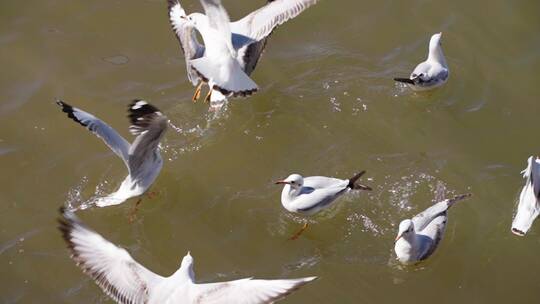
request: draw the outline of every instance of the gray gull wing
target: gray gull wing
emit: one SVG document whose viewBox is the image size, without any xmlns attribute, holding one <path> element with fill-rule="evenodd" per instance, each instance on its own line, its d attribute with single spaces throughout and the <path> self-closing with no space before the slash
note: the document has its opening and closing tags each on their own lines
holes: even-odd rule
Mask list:
<svg viewBox="0 0 540 304">
<path fill-rule="evenodd" d="M 471 196 L 471 194 L 464 194 L 462 195 L 458 195 L 453 198 L 444 200 L 433 205 L 427 209 L 412 218 L 413 223 L 416 231 L 419 232 L 423 231 L 428 225 L 428 224 L 441 215 L 443 215 L 447 212 L 448 208 L 452 206 L 456 202 Z"/>
<path fill-rule="evenodd" d="M 56 102 L 61 107 L 63 112 L 67 113 L 68 117 L 85 127 L 97 136 L 102 139 L 113 152 L 121 158 L 129 169 L 129 154 L 130 144 L 111 127 L 100 119 L 80 109 L 74 107 L 58 99 Z"/>
<path fill-rule="evenodd" d="M 133 135 L 137 135 L 129 150 L 129 162 L 130 174 L 136 177 L 141 166 L 149 157 L 155 157 L 154 153 L 157 151 L 159 143 L 167 128 L 167 117 L 164 115 L 155 107 L 142 100 L 134 100 L 129 106 L 129 114 L 128 116 L 131 122 L 130 131 Z"/>
<path fill-rule="evenodd" d="M 298 289 L 302 286 L 316 279 L 316 277 L 306 277 L 308 278 L 294 279 L 268 280 L 250 279 L 244 279 L 226 282 L 218 283 L 197 284 L 193 286 L 197 301 L 196 303 L 207 304 L 233 303 L 238 304 L 255 304 L 272 303 L 283 298 L 287 295 Z"/>
<path fill-rule="evenodd" d="M 197 38 L 194 28 L 187 25 L 186 14 L 184 10 L 181 6 L 178 0 L 168 0 L 169 17 L 172 28 L 178 39 L 185 58 L 187 72 L 188 78 L 193 85 L 197 85 L 200 79 L 195 71 L 191 67 L 190 60 L 202 57 L 204 54 L 205 49 L 204 45 L 200 44 Z"/>
<path fill-rule="evenodd" d="M 162 282 L 164 278 L 150 271 L 135 261 L 126 250 L 118 247 L 104 238 L 93 230 L 85 226 L 72 212 L 61 210 L 63 217 L 59 220 L 60 224 L 60 229 L 71 253 L 71 257 L 82 270 L 85 273 L 90 276 L 103 291 L 118 303 L 127 304 L 143 304 L 148 303 L 149 295 L 149 291 L 154 286 Z"/>
<path fill-rule="evenodd" d="M 263 7 L 251 13 L 239 20 L 231 23 L 231 28 L 234 33 L 242 35 L 254 41 L 259 41 L 267 37 L 273 30 L 276 27 L 297 16 L 307 8 L 316 3 L 318 0 L 277 0 L 269 3 Z"/>
</svg>

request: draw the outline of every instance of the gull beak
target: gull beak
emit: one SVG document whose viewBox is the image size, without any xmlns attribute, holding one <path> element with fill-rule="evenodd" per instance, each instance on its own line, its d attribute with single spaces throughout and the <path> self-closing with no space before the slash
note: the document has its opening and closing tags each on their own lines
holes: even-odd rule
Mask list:
<svg viewBox="0 0 540 304">
<path fill-rule="evenodd" d="M 183 15 L 180 16 L 181 19 L 186 20 L 187 18 L 187 16 Z"/>
<path fill-rule="evenodd" d="M 395 238 L 395 242 L 397 242 L 402 236 L 402 234 L 400 234 Z"/>
<path fill-rule="evenodd" d="M 276 184 L 291 184 L 287 181 L 283 180 L 279 180 L 274 183 Z"/>
</svg>

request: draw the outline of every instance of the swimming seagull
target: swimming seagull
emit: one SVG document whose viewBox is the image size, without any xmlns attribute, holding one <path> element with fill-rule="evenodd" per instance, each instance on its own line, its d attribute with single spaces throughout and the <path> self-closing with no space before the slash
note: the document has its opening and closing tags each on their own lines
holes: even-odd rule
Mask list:
<svg viewBox="0 0 540 304">
<path fill-rule="evenodd" d="M 224 101 L 227 96 L 250 95 L 259 88 L 248 76 L 253 72 L 266 45 L 267 39 L 276 27 L 297 16 L 307 8 L 316 3 L 318 0 L 268 0 L 267 4 L 235 22 L 230 22 L 226 11 L 219 0 L 201 0 L 206 15 L 199 13 L 194 13 L 187 15 L 177 0 L 168 0 L 169 18 L 173 29 L 179 41 L 185 57 L 188 78 L 196 88 L 193 98 L 195 102 L 199 97 L 202 84 L 207 83 L 211 89 L 205 100 L 216 101 Z M 199 30 L 205 45 L 200 44 L 193 29 Z"/>
<path fill-rule="evenodd" d="M 395 252 L 399 261 L 405 264 L 411 264 L 428 258 L 436 249 L 443 237 L 448 217 L 447 213 L 448 209 L 458 201 L 471 196 L 471 194 L 463 194 L 450 199 L 440 200 L 435 204 L 411 219 L 407 219 L 402 221 L 399 226 L 399 231 L 395 241 Z"/>
<path fill-rule="evenodd" d="M 441 86 L 448 80 L 449 72 L 447 64 L 442 50 L 441 41 L 442 33 L 437 33 L 432 36 L 430 40 L 428 57 L 425 61 L 417 65 L 411 74 L 409 78 L 394 78 L 395 81 L 406 83 L 409 87 L 415 91 L 423 91 L 432 89 Z"/>
<path fill-rule="evenodd" d="M 298 174 L 292 174 L 285 179 L 276 181 L 275 184 L 285 184 L 281 196 L 281 201 L 284 208 L 291 212 L 310 216 L 315 214 L 322 210 L 332 206 L 336 199 L 351 190 L 373 190 L 368 186 L 355 183 L 367 171 L 363 171 L 348 179 L 340 179 L 331 177 L 319 176 L 303 177 Z M 296 239 L 309 225 L 305 223 L 302 229 L 290 239 Z"/>
<path fill-rule="evenodd" d="M 118 303 L 141 304 L 179 303 L 194 304 L 243 304 L 272 303 L 283 298 L 300 287 L 316 279 L 316 277 L 308 277 L 296 279 L 263 280 L 248 278 L 225 282 L 198 284 L 194 280 L 193 259 L 189 252 L 183 259 L 178 270 L 168 277 L 161 276 L 149 270 L 134 260 L 126 250 L 115 245 L 104 238 L 99 234 L 86 226 L 71 212 L 61 209 L 63 217 L 59 220 L 60 224 L 60 229 L 71 253 L 71 257 L 82 270 L 93 279 L 100 288 L 110 297 Z"/>
<path fill-rule="evenodd" d="M 523 236 L 527 233 L 536 218 L 540 212 L 540 205 L 539 201 L 540 197 L 540 159 L 537 157 L 535 158 L 531 156 L 528 160 L 528 165 L 526 169 L 522 171 L 523 176 L 526 180 L 525 184 L 521 192 L 517 209 L 517 212 L 513 220 L 511 230 L 515 235 Z"/>
<path fill-rule="evenodd" d="M 167 118 L 155 107 L 142 100 L 135 100 L 129 105 L 128 116 L 131 124 L 129 129 L 132 134 L 137 136 L 131 145 L 112 128 L 104 122 L 91 114 L 58 100 L 57 103 L 69 117 L 89 130 L 104 141 L 111 150 L 123 160 L 128 170 L 128 174 L 117 191 L 105 197 L 98 198 L 95 203 L 99 208 L 119 204 L 130 198 L 142 195 L 150 187 L 157 177 L 163 165 L 163 161 L 160 155 L 158 145 L 167 128 Z"/>
</svg>

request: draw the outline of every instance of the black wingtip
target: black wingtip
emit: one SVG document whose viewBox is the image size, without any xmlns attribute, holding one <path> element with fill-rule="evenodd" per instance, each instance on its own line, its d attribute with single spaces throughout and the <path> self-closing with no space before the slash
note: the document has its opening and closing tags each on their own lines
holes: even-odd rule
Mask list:
<svg viewBox="0 0 540 304">
<path fill-rule="evenodd" d="M 371 191 L 372 189 L 371 187 L 364 185 L 360 184 L 356 184 L 356 181 L 367 172 L 364 170 L 360 172 L 359 172 L 349 179 L 349 183 L 347 187 L 348 187 L 351 189 L 358 190 L 362 190 Z"/>
<path fill-rule="evenodd" d="M 177 0 L 169 0 L 167 1 L 168 3 L 168 10 L 170 11 L 174 6 L 179 5 L 180 5 L 179 1 Z"/>
<path fill-rule="evenodd" d="M 75 115 L 74 113 L 75 109 L 70 105 L 59 99 L 57 99 L 56 102 L 56 104 L 60 106 L 62 108 L 62 112 L 67 113 L 68 118 L 70 118 L 84 127 L 87 127 L 87 125 L 86 125 L 79 120 Z"/>
<path fill-rule="evenodd" d="M 394 78 L 394 82 L 395 81 L 403 83 L 411 84 L 415 84 L 416 83 L 412 80 L 408 78 Z"/>
</svg>

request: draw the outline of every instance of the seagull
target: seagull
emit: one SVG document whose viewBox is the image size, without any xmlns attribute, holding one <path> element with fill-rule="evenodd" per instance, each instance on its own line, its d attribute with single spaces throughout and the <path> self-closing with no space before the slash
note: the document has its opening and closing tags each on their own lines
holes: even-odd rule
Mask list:
<svg viewBox="0 0 540 304">
<path fill-rule="evenodd" d="M 306 9 L 317 2 L 317 0 L 268 0 L 266 5 L 254 11 L 243 18 L 234 22 L 230 22 L 226 11 L 219 0 L 201 0 L 206 15 L 199 13 L 194 13 L 187 15 L 177 0 L 168 0 L 169 17 L 171 25 L 179 41 L 185 57 L 188 79 L 196 88 L 193 98 L 194 102 L 199 98 L 202 84 L 207 83 L 211 89 L 204 100 L 214 102 L 225 101 L 228 96 L 247 96 L 258 90 L 257 86 L 249 77 L 255 68 L 266 45 L 267 39 L 276 27 L 297 16 Z M 195 29 L 201 34 L 204 44 L 200 44 L 195 33 Z"/>
<path fill-rule="evenodd" d="M 128 174 L 117 191 L 109 195 L 96 199 L 95 204 L 99 207 L 103 207 L 120 204 L 130 198 L 142 195 L 153 183 L 161 170 L 163 162 L 159 152 L 159 143 L 167 128 L 167 118 L 155 107 L 143 100 L 135 100 L 129 105 L 128 114 L 131 123 L 129 130 L 136 137 L 131 145 L 112 128 L 103 121 L 89 113 L 58 100 L 57 103 L 67 115 L 71 119 L 85 127 L 104 141 L 111 150 L 123 160 L 128 170 Z"/>
<path fill-rule="evenodd" d="M 411 219 L 407 219 L 402 221 L 399 226 L 399 231 L 395 241 L 395 250 L 398 260 L 404 264 L 412 264 L 420 261 L 426 259 L 433 254 L 443 237 L 448 217 L 447 212 L 450 207 L 456 202 L 471 196 L 471 193 L 456 196 L 450 199 L 437 200 L 438 202 L 424 211 L 417 215 Z"/>
<path fill-rule="evenodd" d="M 522 171 L 523 177 L 527 180 L 521 192 L 517 209 L 517 212 L 513 220 L 511 231 L 518 236 L 524 236 L 530 228 L 540 212 L 540 206 L 539 202 L 540 196 L 540 159 L 537 157 L 535 158 L 531 156 L 528 160 L 528 165 L 526 169 Z"/>
<path fill-rule="evenodd" d="M 294 279 L 263 280 L 248 278 L 225 282 L 199 284 L 195 282 L 193 266 L 194 261 L 189 252 L 184 257 L 178 270 L 168 277 L 161 276 L 149 270 L 134 260 L 128 252 L 105 239 L 101 235 L 84 225 L 73 213 L 62 208 L 61 210 L 63 216 L 59 221 L 59 228 L 75 262 L 86 274 L 90 276 L 103 291 L 117 303 L 142 304 L 180 303 L 193 304 L 245 304 L 272 303 L 283 298 L 300 287 L 316 279 L 316 277 L 309 277 Z"/>
<path fill-rule="evenodd" d="M 371 187 L 355 183 L 367 171 L 363 171 L 348 179 L 340 179 L 331 177 L 319 176 L 303 177 L 299 174 L 291 174 L 285 179 L 276 181 L 275 184 L 284 184 L 281 196 L 281 202 L 284 208 L 291 212 L 309 216 L 313 215 L 333 205 L 337 198 L 350 190 L 372 190 Z M 307 229 L 308 224 L 306 222 L 302 229 L 294 235 L 291 239 L 295 239 L 299 237 L 301 233 Z"/>
<path fill-rule="evenodd" d="M 413 72 L 411 74 L 409 78 L 394 78 L 395 81 L 405 83 L 409 85 L 409 87 L 415 91 L 423 91 L 432 89 L 441 86 L 448 80 L 449 72 L 447 64 L 442 50 L 441 41 L 442 33 L 437 33 L 432 36 L 430 40 L 428 57 L 425 61 L 417 65 Z"/>
</svg>

